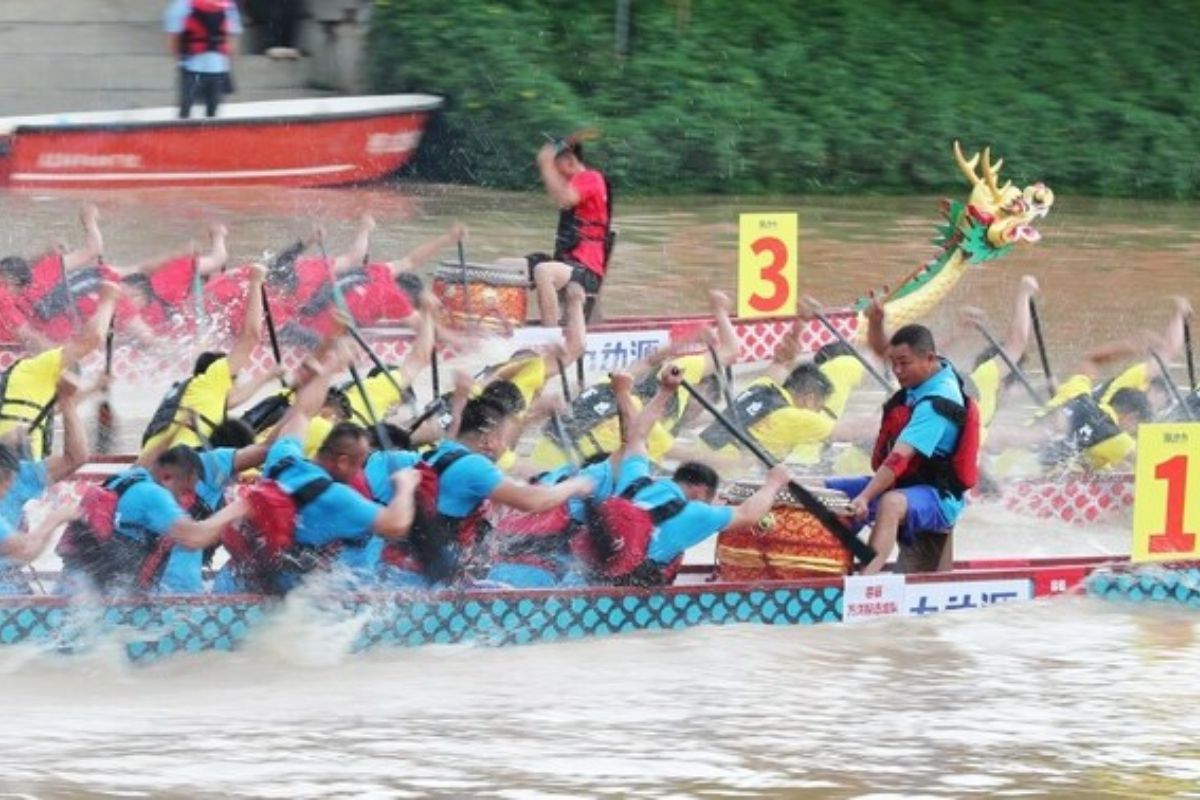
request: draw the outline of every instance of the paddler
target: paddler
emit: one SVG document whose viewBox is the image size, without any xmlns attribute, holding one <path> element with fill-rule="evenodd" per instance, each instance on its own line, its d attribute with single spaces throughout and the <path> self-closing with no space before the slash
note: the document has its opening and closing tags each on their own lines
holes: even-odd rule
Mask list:
<svg viewBox="0 0 1200 800">
<path fill-rule="evenodd" d="M 37 355 L 19 359 L 0 374 L 0 435 L 34 421 L 42 409 L 55 400 L 55 389 L 64 373 L 74 370 L 80 361 L 100 347 L 111 322 L 120 288 L 114 283 L 106 282 L 100 289 L 100 297 L 96 312 L 66 344 L 42 352 Z M 49 417 L 45 417 L 35 430 L 28 431 L 32 458 L 37 459 L 49 450 L 52 427 Z"/>
<path fill-rule="evenodd" d="M 965 505 L 965 493 L 977 482 L 979 431 L 978 405 L 966 395 L 960 378 L 949 360 L 939 356 L 932 333 L 924 325 L 905 325 L 886 339 L 883 330 L 884 309 L 878 299 L 873 299 L 868 309 L 869 339 L 873 348 L 882 358 L 885 354 L 901 387 L 884 406 L 883 418 L 872 457 L 873 475 L 856 478 L 830 478 L 825 485 L 850 495 L 849 511 L 858 522 L 873 524 L 869 542 L 878 556 L 863 568 L 864 575 L 880 572 L 898 541 L 901 551 L 897 567 L 899 572 L 926 572 L 951 568 L 950 535 Z"/>
<path fill-rule="evenodd" d="M 1128 463 L 1135 451 L 1138 424 L 1151 421 L 1170 405 L 1171 397 L 1154 357 L 1139 360 L 1112 379 L 1096 384 L 1096 377 L 1107 365 L 1145 352 L 1144 345 L 1134 341 L 1123 341 L 1096 348 L 1089 352 L 1078 370 L 1060 385 L 1054 397 L 1035 415 L 1035 419 L 1053 419 L 1062 437 L 1041 447 L 1039 459 L 1044 470 L 1054 472 L 1069 469 L 1100 471 L 1117 468 Z M 1176 298 L 1174 312 L 1160 338 L 1150 337 L 1160 358 L 1168 364 L 1179 356 L 1183 348 L 1185 322 L 1192 316 L 1192 307 L 1185 298 Z M 1044 437 L 1043 429 L 1033 429 L 1039 438 Z"/>
<path fill-rule="evenodd" d="M 236 375 L 250 364 L 252 355 L 262 336 L 263 320 L 261 291 L 267 268 L 259 263 L 251 266 L 244 321 L 230 352 L 204 352 L 197 358 L 191 376 L 174 384 L 154 413 L 143 435 L 143 453 L 159 448 L 163 440 L 192 447 L 211 446 L 214 435 L 230 426 L 223 426 L 228 410 L 251 398 L 275 373 L 266 373 L 240 386 L 235 386 Z M 249 444 L 251 441 L 237 441 L 236 444 Z"/>
<path fill-rule="evenodd" d="M 1026 274 L 1021 280 L 1015 299 L 1015 306 L 1006 337 L 1001 343 L 1004 356 L 991 344 L 975 357 L 973 370 L 970 375 L 970 385 L 974 387 L 980 410 L 980 421 L 985 430 L 991 425 L 997 410 L 1001 394 L 1015 384 L 1017 379 L 1008 365 L 1010 361 L 1019 367 L 1023 367 L 1031 330 L 1031 309 L 1030 302 L 1037 294 L 1040 288 L 1036 278 Z M 986 318 L 982 310 L 974 307 L 967 307 L 963 309 L 963 319 L 973 325 L 984 325 Z"/>
<path fill-rule="evenodd" d="M 75 380 L 65 375 L 57 384 L 57 409 L 62 416 L 64 437 L 64 452 L 38 461 L 20 457 L 22 447 L 0 442 L 0 594 L 27 594 L 33 591 L 20 568 L 33 562 L 45 551 L 58 527 L 74 518 L 77 508 L 76 502 L 60 502 L 34 526 L 26 515 L 27 504 L 43 497 L 50 486 L 72 474 L 88 459 L 87 435 L 78 412 L 77 401 L 79 395 Z"/>
<path fill-rule="evenodd" d="M 568 443 L 559 442 L 557 432 L 549 427 L 535 445 L 532 456 L 533 465 L 542 470 L 558 469 L 568 461 L 567 446 L 587 458 L 616 451 L 620 445 L 620 427 L 618 423 L 618 406 L 609 382 L 602 379 L 574 399 L 569 417 L 564 421 L 564 432 L 572 441 Z M 671 348 L 664 348 L 648 356 L 628 370 L 636 378 L 633 403 L 638 410 L 655 395 L 659 387 L 658 372 L 674 367 L 680 370 L 684 378 L 715 398 L 719 392 L 715 371 L 736 361 L 738 341 L 730 319 L 732 304 L 726 294 L 710 290 L 709 298 L 715 321 L 715 338 L 711 351 L 677 356 Z M 695 416 L 698 409 L 684 390 L 678 389 L 662 418 L 656 421 L 648 435 L 648 455 L 653 463 L 659 463 L 673 448 L 680 430 Z"/>
<path fill-rule="evenodd" d="M 70 251 L 58 245 L 34 261 L 15 256 L 0 258 L 0 289 L 11 297 L 21 318 L 45 340 L 57 343 L 65 342 L 95 310 L 98 296 L 91 298 L 90 304 L 80 302 L 82 295 L 98 291 L 101 282 L 115 278 L 112 274 L 101 274 L 97 265 L 102 256 L 104 242 L 99 226 L 99 212 L 95 206 L 88 204 L 80 211 L 80 220 L 85 236 L 83 245 Z M 82 276 L 87 286 L 72 286 L 76 273 L 90 267 L 89 273 Z"/>
<path fill-rule="evenodd" d="M 156 258 L 131 268 L 120 270 L 123 274 L 122 281 L 140 320 L 153 336 L 168 337 L 180 332 L 185 321 L 196 317 L 196 305 L 204 301 L 198 296 L 203 290 L 203 284 L 209 277 L 218 273 L 225 267 L 228 257 L 226 241 L 229 230 L 223 224 L 213 224 L 209 230 L 210 243 L 207 251 L 199 253 L 194 242 L 178 252 Z"/>
</svg>

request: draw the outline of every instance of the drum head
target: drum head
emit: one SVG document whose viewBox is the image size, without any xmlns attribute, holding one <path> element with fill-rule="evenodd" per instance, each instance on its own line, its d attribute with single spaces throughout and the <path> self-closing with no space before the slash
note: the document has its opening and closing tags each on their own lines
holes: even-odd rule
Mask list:
<svg viewBox="0 0 1200 800">
<path fill-rule="evenodd" d="M 850 498 L 842 492 L 817 486 L 805 485 L 805 488 L 830 510 L 839 513 L 844 512 Z M 722 495 L 730 504 L 740 504 L 761 488 L 762 484 L 748 481 L 740 481 L 732 484 L 723 490 Z M 797 507 L 803 507 L 800 502 L 786 486 L 776 495 L 775 504 Z"/>
<path fill-rule="evenodd" d="M 529 286 L 528 270 L 523 267 L 510 267 L 505 265 L 487 264 L 489 265 L 466 264 L 466 278 L 469 283 L 479 283 L 497 286 L 519 286 L 525 288 Z M 463 279 L 463 268 L 457 262 L 444 262 L 435 270 L 434 278 L 450 283 L 461 283 Z"/>
</svg>

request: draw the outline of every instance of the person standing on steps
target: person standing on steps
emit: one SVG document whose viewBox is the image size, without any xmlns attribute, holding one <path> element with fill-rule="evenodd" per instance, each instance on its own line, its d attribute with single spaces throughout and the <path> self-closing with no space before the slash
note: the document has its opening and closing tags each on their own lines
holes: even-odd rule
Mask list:
<svg viewBox="0 0 1200 800">
<path fill-rule="evenodd" d="M 192 106 L 197 98 L 203 98 L 207 117 L 215 117 L 223 94 L 232 94 L 231 60 L 235 39 L 244 31 L 236 2 L 232 0 L 171 0 L 164 14 L 164 28 L 167 33 L 170 50 L 179 58 L 179 115 L 181 119 L 190 118 Z"/>
</svg>

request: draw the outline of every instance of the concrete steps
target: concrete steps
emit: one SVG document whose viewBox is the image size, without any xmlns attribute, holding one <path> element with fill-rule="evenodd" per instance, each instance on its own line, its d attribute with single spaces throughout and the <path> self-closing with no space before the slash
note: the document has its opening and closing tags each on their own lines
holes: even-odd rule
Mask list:
<svg viewBox="0 0 1200 800">
<path fill-rule="evenodd" d="M 176 68 L 162 29 L 163 0 L 0 0 L 0 112 L 0 116 L 68 111 L 170 105 L 176 102 Z M 308 88 L 309 65 L 304 61 L 273 61 L 262 56 L 235 57 L 234 74 L 237 93 L 229 98 L 230 102 L 278 99 L 328 94 Z"/>
</svg>

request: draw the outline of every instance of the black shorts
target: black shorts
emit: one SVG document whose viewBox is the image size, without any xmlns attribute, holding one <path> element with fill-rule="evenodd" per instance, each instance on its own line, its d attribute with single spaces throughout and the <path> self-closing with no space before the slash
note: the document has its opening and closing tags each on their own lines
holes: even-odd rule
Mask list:
<svg viewBox="0 0 1200 800">
<path fill-rule="evenodd" d="M 531 286 L 534 282 L 534 270 L 538 264 L 550 261 L 558 261 L 571 267 L 572 271 L 569 282 L 579 284 L 584 290 L 587 295 L 595 295 L 599 293 L 603 279 L 593 271 L 576 261 L 569 259 L 556 259 L 544 253 L 534 253 L 526 256 L 529 267 L 529 277 Z"/>
</svg>

